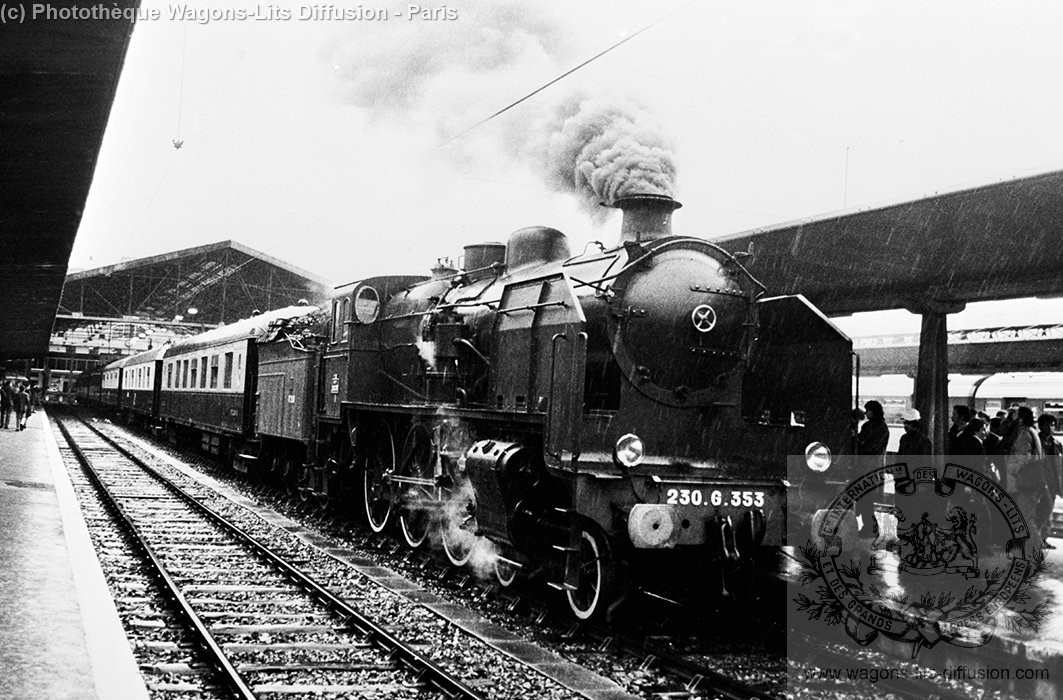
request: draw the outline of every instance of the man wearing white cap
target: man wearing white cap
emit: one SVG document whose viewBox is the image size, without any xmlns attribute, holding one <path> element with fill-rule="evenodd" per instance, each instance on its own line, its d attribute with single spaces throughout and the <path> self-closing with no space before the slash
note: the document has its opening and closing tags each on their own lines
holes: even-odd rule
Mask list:
<svg viewBox="0 0 1063 700">
<path fill-rule="evenodd" d="M 902 413 L 902 417 L 905 433 L 900 439 L 899 448 L 897 454 L 903 456 L 928 455 L 932 454 L 932 444 L 929 438 L 921 432 L 920 427 L 921 415 L 917 409 L 909 408 Z"/>
</svg>

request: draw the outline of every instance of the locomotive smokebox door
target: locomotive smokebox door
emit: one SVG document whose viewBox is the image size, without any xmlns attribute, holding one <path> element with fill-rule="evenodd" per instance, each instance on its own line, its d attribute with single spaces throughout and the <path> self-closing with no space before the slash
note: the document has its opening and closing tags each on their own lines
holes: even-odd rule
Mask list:
<svg viewBox="0 0 1063 700">
<path fill-rule="evenodd" d="M 755 284 L 745 271 L 715 246 L 693 239 L 664 239 L 652 246 L 617 278 L 610 307 L 609 330 L 617 363 L 631 384 L 654 401 L 677 407 L 703 406 L 723 398 L 721 378 L 730 375 L 745 358 L 756 325 Z"/>
</svg>

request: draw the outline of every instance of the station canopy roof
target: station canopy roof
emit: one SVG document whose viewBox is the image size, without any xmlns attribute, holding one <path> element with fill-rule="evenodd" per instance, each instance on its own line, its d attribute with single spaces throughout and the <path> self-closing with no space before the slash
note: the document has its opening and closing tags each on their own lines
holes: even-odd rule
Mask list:
<svg viewBox="0 0 1063 700">
<path fill-rule="evenodd" d="M 328 297 L 332 285 L 317 276 L 239 243 L 230 240 L 72 273 L 67 277 L 59 307 L 58 321 L 71 325 L 86 320 L 121 319 L 131 318 L 215 325 L 247 318 L 255 311 L 264 311 L 295 305 L 303 299 L 312 304 L 320 303 Z"/>
<path fill-rule="evenodd" d="M 749 269 L 773 294 L 802 293 L 827 314 L 835 315 L 892 308 L 918 309 L 929 300 L 948 303 L 1063 294 L 1063 170 L 881 207 L 798 221 L 723 237 L 713 241 L 733 251 L 752 248 L 755 257 Z"/>
<path fill-rule="evenodd" d="M 20 24 L 6 23 L 0 43 L 0 174 L 0 358 L 22 358 L 45 352 L 74 239 L 79 225 L 133 26 L 127 21 L 29 20 Z M 107 6 L 122 9 L 136 7 L 135 0 L 119 0 Z"/>
</svg>

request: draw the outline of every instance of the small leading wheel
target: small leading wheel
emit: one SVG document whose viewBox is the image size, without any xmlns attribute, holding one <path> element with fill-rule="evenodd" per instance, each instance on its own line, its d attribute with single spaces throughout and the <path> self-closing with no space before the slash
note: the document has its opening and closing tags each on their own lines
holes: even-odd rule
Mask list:
<svg viewBox="0 0 1063 700">
<path fill-rule="evenodd" d="M 391 479 L 395 467 L 394 448 L 391 430 L 386 422 L 380 421 L 374 427 L 370 434 L 366 451 L 363 478 L 363 500 L 367 522 L 373 532 L 378 533 L 383 531 L 387 525 L 394 501 L 394 494 Z"/>
<path fill-rule="evenodd" d="M 570 609 L 579 620 L 587 620 L 603 614 L 610 601 L 612 588 L 613 568 L 612 556 L 604 536 L 596 527 L 586 525 L 581 527 L 580 534 L 579 551 L 574 553 L 577 578 L 575 589 L 566 590 L 566 596 Z"/>
<path fill-rule="evenodd" d="M 494 564 L 494 571 L 496 578 L 501 586 L 508 587 L 514 583 L 518 573 L 518 568 L 505 559 L 500 558 L 496 558 Z"/>
<path fill-rule="evenodd" d="M 463 566 L 468 563 L 473 554 L 477 529 L 475 496 L 471 486 L 468 482 L 463 481 L 448 493 L 443 507 L 439 524 L 442 543 L 447 558 L 454 566 Z"/>
<path fill-rule="evenodd" d="M 434 487 L 435 446 L 430 431 L 423 425 L 417 424 L 412 426 L 404 441 L 398 468 L 399 482 L 402 496 L 400 514 L 400 525 L 405 540 L 410 547 L 419 547 L 425 542 L 431 530 L 433 506 L 435 502 Z"/>
</svg>

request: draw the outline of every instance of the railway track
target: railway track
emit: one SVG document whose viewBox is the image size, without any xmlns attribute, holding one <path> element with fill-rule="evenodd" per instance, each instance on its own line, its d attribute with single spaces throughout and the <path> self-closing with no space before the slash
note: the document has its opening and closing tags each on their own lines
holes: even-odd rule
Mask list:
<svg viewBox="0 0 1063 700">
<path fill-rule="evenodd" d="M 362 694 L 401 697 L 484 698 L 481 694 L 308 577 L 296 565 L 198 502 L 197 498 L 87 424 L 63 419 L 58 425 L 76 459 L 89 474 L 137 544 L 173 603 L 170 619 L 180 619 L 183 629 L 172 633 L 194 641 L 197 658 L 207 664 L 174 664 L 162 670 L 195 682 L 184 690 L 221 688 L 228 697 L 251 698 L 277 696 Z"/>
<path fill-rule="evenodd" d="M 300 539 L 307 538 L 330 557 L 347 558 L 339 551 L 354 552 L 359 565 L 372 567 L 381 562 L 433 590 L 452 589 L 459 606 L 477 609 L 489 619 L 508 628 L 515 620 L 519 636 L 535 642 L 520 642 L 516 648 L 493 624 L 467 622 L 468 612 L 452 623 L 486 646 L 506 654 L 535 645 L 544 648 L 522 662 L 569 687 L 575 693 L 567 697 L 604 698 L 631 697 L 618 687 L 613 691 L 586 691 L 560 680 L 570 672 L 559 668 L 563 657 L 597 673 L 646 698 L 714 698 L 743 699 L 780 697 L 772 679 L 786 671 L 762 673 L 761 668 L 776 666 L 774 657 L 754 651 L 748 658 L 745 651 L 728 651 L 723 660 L 712 651 L 688 654 L 672 639 L 659 634 L 647 639 L 611 628 L 583 624 L 573 627 L 567 617 L 541 602 L 533 587 L 522 593 L 524 587 L 500 588 L 480 583 L 460 569 L 452 568 L 425 549 L 412 550 L 397 540 L 374 538 L 363 543 L 348 521 L 339 521 L 313 509 L 306 511 L 303 525 L 284 525 L 268 507 L 264 510 L 245 502 L 238 510 L 250 507 L 258 515 L 238 515 L 232 505 L 242 499 L 229 491 L 226 497 L 213 490 L 221 486 L 208 479 L 199 496 L 262 538 L 262 519 Z M 492 662 L 488 677 L 480 674 L 475 686 L 493 698 L 529 697 L 546 698 L 558 696 L 529 688 L 526 692 L 505 692 L 486 680 L 512 674 Z M 359 598 L 349 584 L 351 574 L 335 575 L 307 561 L 309 568 L 341 596 Z M 134 439 L 127 448 L 168 472 L 177 466 Z M 233 483 L 264 498 L 276 492 L 250 487 L 238 479 Z M 281 510 L 302 511 L 304 505 L 293 499 L 290 509 L 283 506 L 289 502 L 281 497 Z M 310 558 L 306 551 L 289 550 L 292 557 L 303 560 Z M 123 431 L 106 430 L 114 439 L 127 442 Z M 311 534 L 321 529 L 332 531 L 328 538 Z M 469 657 L 484 656 L 470 647 L 465 653 Z M 186 476 L 182 483 L 191 483 L 189 468 L 181 467 Z M 267 606 L 271 595 L 264 594 L 260 605 Z M 377 609 L 376 619 L 392 619 Z M 215 477 L 229 477 L 209 467 Z M 548 650 L 558 654 L 552 662 Z M 258 530 L 249 520 L 258 520 Z M 719 649 L 719 640 L 710 646 Z M 411 584 L 399 584 L 400 590 Z"/>
</svg>

